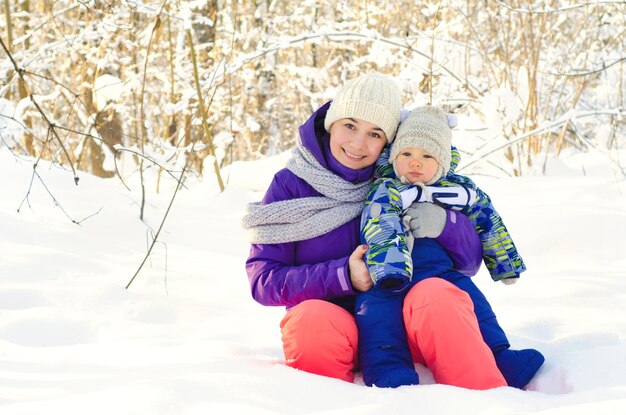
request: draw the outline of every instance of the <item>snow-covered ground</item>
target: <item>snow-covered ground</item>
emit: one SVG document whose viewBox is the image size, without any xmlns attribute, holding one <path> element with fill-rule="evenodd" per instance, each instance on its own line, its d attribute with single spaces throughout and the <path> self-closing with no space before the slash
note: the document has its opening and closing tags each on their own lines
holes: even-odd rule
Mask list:
<svg viewBox="0 0 626 415">
<path fill-rule="evenodd" d="M 36 178 L 27 201 L 17 210 L 29 190 L 33 160 L 19 160 L 2 148 L 0 156 L 0 414 L 366 414 L 618 414 L 626 404 L 626 180 L 612 172 L 605 158 L 592 154 L 571 156 L 548 163 L 547 175 L 506 178 L 473 177 L 491 196 L 504 218 L 529 268 L 516 286 L 493 284 L 484 268 L 474 279 L 485 292 L 516 348 L 535 347 L 546 355 L 546 363 L 526 391 L 504 388 L 482 392 L 432 384 L 427 369 L 419 368 L 424 385 L 394 389 L 369 388 L 300 372 L 283 365 L 278 325 L 284 310 L 259 306 L 251 298 L 244 266 L 249 246 L 238 223 L 247 202 L 258 200 L 285 155 L 257 162 L 238 163 L 223 173 L 229 181 L 226 192 L 219 194 L 212 178 L 193 183 L 179 193 L 151 259 L 127 291 L 125 287 L 144 257 L 149 237 L 146 225 L 138 220 L 138 190 L 129 192 L 116 180 L 101 180 L 82 173 L 79 186 L 74 186 L 71 174 L 41 161 L 38 171 L 59 207 Z M 160 196 L 150 192 L 146 213 L 146 222 L 156 230 L 172 195 L 163 178 Z M 72 224 L 60 208 L 76 221 L 86 218 L 80 225 Z"/>
</svg>

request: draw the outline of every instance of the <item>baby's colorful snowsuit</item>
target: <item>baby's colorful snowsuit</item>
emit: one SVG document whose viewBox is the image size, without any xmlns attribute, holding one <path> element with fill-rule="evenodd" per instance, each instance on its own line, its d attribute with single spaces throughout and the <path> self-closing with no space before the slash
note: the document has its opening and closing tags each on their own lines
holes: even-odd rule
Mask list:
<svg viewBox="0 0 626 415">
<path fill-rule="evenodd" d="M 483 260 L 494 281 L 518 277 L 526 268 L 501 217 L 493 206 L 488 195 L 478 188 L 470 178 L 453 173 L 460 161 L 460 153 L 452 146 L 452 160 L 449 173 L 433 185 L 422 188 L 413 185 L 401 183 L 396 177 L 389 159 L 389 148 L 384 149 L 376 164 L 376 173 L 379 178 L 372 186 L 361 217 L 362 239 L 371 246 L 366 255 L 366 262 L 375 284 L 385 286 L 400 290 L 411 280 L 411 254 L 407 246 L 405 234 L 400 215 L 413 201 L 426 201 L 438 204 L 443 207 L 458 210 L 469 218 L 480 237 L 483 248 Z M 398 281 L 384 281 L 391 278 Z"/>
</svg>

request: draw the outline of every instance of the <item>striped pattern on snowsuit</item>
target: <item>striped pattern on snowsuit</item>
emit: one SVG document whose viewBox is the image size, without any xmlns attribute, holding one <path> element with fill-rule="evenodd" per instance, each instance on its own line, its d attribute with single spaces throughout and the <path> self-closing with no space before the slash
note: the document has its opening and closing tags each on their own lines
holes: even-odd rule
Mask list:
<svg viewBox="0 0 626 415">
<path fill-rule="evenodd" d="M 376 167 L 376 175 L 381 178 L 374 182 L 368 195 L 361 219 L 361 238 L 370 246 L 364 259 L 375 284 L 381 288 L 396 291 L 401 290 L 410 283 L 412 272 L 411 254 L 408 249 L 401 216 L 403 208 L 402 193 L 416 186 L 401 183 L 396 177 L 392 166 L 388 160 L 390 149 L 386 148 L 378 159 Z M 452 147 L 452 161 L 449 173 L 433 185 L 439 187 L 459 187 L 473 189 L 476 194 L 475 202 L 463 206 L 446 204 L 444 200 L 432 200 L 443 207 L 459 210 L 468 217 L 479 235 L 483 249 L 483 260 L 493 280 L 497 281 L 506 278 L 517 277 L 527 269 L 501 217 L 495 209 L 488 195 L 477 187 L 470 178 L 453 173 L 460 161 L 460 154 L 456 148 Z"/>
</svg>

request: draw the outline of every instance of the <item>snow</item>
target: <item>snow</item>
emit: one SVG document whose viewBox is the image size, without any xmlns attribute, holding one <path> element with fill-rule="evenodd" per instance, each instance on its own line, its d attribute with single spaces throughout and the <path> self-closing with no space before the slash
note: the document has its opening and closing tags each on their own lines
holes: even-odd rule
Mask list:
<svg viewBox="0 0 626 415">
<path fill-rule="evenodd" d="M 106 106 L 109 102 L 117 102 L 125 91 L 125 87 L 123 81 L 117 77 L 109 74 L 105 74 L 98 77 L 94 82 L 94 101 L 98 110 L 104 110 Z"/>
<path fill-rule="evenodd" d="M 548 159 L 546 176 L 530 175 L 519 178 L 472 177 L 491 197 L 504 217 L 529 269 L 515 286 L 492 283 L 484 267 L 475 279 L 490 300 L 515 348 L 534 347 L 545 353 L 546 363 L 525 392 L 507 387 L 481 392 L 434 384 L 427 369 L 418 367 L 423 385 L 390 389 L 366 388 L 358 378 L 354 385 L 284 367 L 278 326 L 284 309 L 259 306 L 252 300 L 244 268 L 248 245 L 238 222 L 248 202 L 259 200 L 275 171 L 284 165 L 288 153 L 255 162 L 238 162 L 222 172 L 228 188 L 220 194 L 213 176 L 189 182 L 177 197 L 150 259 L 128 290 L 124 289 L 145 255 L 151 230 L 138 219 L 140 191 L 134 176 L 126 181 L 133 191 L 126 190 L 116 179 L 102 180 L 82 172 L 78 187 L 69 172 L 40 161 L 37 170 L 58 205 L 36 177 L 27 200 L 17 212 L 29 189 L 34 160 L 18 159 L 5 149 L 0 150 L 0 228 L 0 412 L 4 415 L 45 413 L 82 414 L 449 414 L 618 414 L 626 404 L 626 256 L 622 253 L 626 240 L 626 179 L 614 173 L 601 153 L 563 154 L 559 160 Z M 152 230 L 158 228 L 172 193 L 173 184 L 169 178 L 161 180 L 160 195 L 149 182 L 145 219 Z"/>
</svg>

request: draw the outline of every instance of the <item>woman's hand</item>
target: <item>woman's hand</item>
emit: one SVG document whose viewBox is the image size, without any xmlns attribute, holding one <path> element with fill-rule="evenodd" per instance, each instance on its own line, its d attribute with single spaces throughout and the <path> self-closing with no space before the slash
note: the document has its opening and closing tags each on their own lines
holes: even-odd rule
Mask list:
<svg viewBox="0 0 626 415">
<path fill-rule="evenodd" d="M 363 292 L 367 291 L 374 285 L 370 275 L 363 258 L 368 248 L 368 245 L 359 245 L 350 256 L 348 264 L 351 283 L 354 289 Z"/>
</svg>

